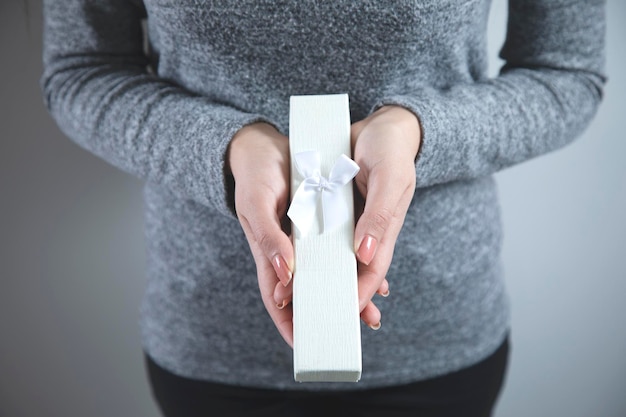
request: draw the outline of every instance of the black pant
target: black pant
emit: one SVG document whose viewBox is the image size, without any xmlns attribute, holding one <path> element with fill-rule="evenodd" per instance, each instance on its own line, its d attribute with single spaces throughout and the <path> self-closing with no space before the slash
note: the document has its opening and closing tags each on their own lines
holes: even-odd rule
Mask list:
<svg viewBox="0 0 626 417">
<path fill-rule="evenodd" d="M 263 389 L 239 387 L 189 379 L 172 374 L 159 366 L 146 354 L 146 364 L 153 395 L 165 417 L 221 417 L 270 416 L 275 417 L 326 416 L 330 415 L 376 417 L 414 416 L 419 417 L 490 417 L 502 387 L 507 366 L 509 346 L 507 339 L 492 355 L 479 363 L 465 369 L 439 377 L 404 385 L 382 388 L 347 391 L 319 392 Z"/>
</svg>

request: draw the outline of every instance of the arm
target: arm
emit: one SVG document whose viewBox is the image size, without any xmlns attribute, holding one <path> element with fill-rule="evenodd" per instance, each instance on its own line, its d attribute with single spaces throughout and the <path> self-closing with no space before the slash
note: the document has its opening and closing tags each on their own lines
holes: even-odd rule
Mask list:
<svg viewBox="0 0 626 417">
<path fill-rule="evenodd" d="M 601 99 L 605 78 L 603 74 L 605 21 L 603 0 L 510 0 L 507 38 L 500 54 L 506 63 L 498 77 L 483 82 L 454 85 L 446 89 L 420 88 L 417 94 L 384 97 L 377 106 L 392 104 L 403 106 L 418 115 L 423 131 L 423 143 L 416 166 L 417 186 L 421 187 L 486 175 L 564 146 L 580 134 L 593 117 Z"/>
<path fill-rule="evenodd" d="M 352 128 L 356 160 L 362 168 L 356 181 L 367 203 L 355 229 L 355 247 L 361 264 L 359 268 L 359 291 L 362 304 L 371 298 L 384 278 L 390 265 L 396 240 L 415 188 L 489 175 L 501 169 L 564 146 L 582 132 L 594 115 L 602 96 L 604 55 L 604 1 L 598 0 L 510 0 L 507 40 L 501 52 L 506 64 L 497 78 L 481 82 L 453 85 L 446 89 L 417 88 L 418 94 L 392 96 L 381 99 L 375 107 L 375 112 Z M 402 149 L 395 157 L 392 149 L 379 154 L 373 152 L 375 143 L 385 142 Z M 376 310 L 369 302 L 367 309 Z M 411 158 L 417 154 L 417 164 Z"/>
<path fill-rule="evenodd" d="M 147 71 L 148 60 L 144 53 L 141 23 L 144 13 L 143 6 L 135 4 L 130 0 L 116 0 L 98 1 L 76 0 L 61 1 L 45 0 L 44 5 L 44 73 L 41 81 L 47 107 L 65 134 L 80 145 L 119 168 L 147 180 L 167 187 L 182 196 L 216 208 L 226 215 L 233 215 L 225 185 L 224 162 L 227 147 L 233 135 L 245 125 L 264 120 L 261 116 L 247 113 L 194 94 Z"/>
</svg>

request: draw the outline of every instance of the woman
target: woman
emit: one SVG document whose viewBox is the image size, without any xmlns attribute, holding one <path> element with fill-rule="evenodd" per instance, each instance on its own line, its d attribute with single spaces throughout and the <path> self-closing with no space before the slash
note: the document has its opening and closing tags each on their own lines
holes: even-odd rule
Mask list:
<svg viewBox="0 0 626 417">
<path fill-rule="evenodd" d="M 376 2 L 140 0 L 48 0 L 45 6 L 44 94 L 51 113 L 68 137 L 116 166 L 144 179 L 149 280 L 142 308 L 142 335 L 153 392 L 165 416 L 226 415 L 282 415 L 342 409 L 355 415 L 490 416 L 502 385 L 508 352 L 509 309 L 499 260 L 501 232 L 495 184 L 492 173 L 566 145 L 588 125 L 601 99 L 603 84 L 604 2 L 584 0 L 510 0 L 507 38 L 500 54 L 506 63 L 498 77 L 487 78 L 486 34 L 489 0 L 428 0 Z M 366 204 L 355 228 L 355 253 L 359 262 L 359 294 L 362 321 L 374 330 L 363 331 L 363 376 L 358 384 L 295 384 L 292 376 L 290 284 L 294 265 L 291 241 L 282 228 L 288 203 L 288 101 L 290 95 L 343 93 L 350 95 L 353 156 L 361 168 L 355 183 Z"/>
</svg>

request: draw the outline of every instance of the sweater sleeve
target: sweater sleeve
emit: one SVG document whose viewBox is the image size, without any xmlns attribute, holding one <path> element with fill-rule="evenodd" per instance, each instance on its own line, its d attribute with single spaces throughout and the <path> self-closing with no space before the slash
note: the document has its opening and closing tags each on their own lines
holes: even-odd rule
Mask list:
<svg viewBox="0 0 626 417">
<path fill-rule="evenodd" d="M 498 77 L 478 82 L 454 85 L 444 89 L 417 87 L 417 94 L 388 96 L 382 99 L 374 108 L 389 104 L 404 106 L 416 114 L 422 126 L 423 141 L 416 164 L 417 182 L 418 187 L 488 175 L 502 169 L 564 146 L 584 130 L 594 115 L 602 97 L 605 31 L 604 0 L 510 0 L 507 35 L 500 56 L 506 61 Z"/>
<path fill-rule="evenodd" d="M 192 93 L 148 72 L 148 61 L 143 45 L 142 21 L 145 11 L 142 5 L 126 0 L 68 0 L 64 1 L 46 0 L 44 4 L 44 71 L 41 81 L 45 104 L 61 129 L 69 138 L 113 165 L 145 180 L 165 186 L 179 195 L 216 208 L 224 214 L 233 215 L 224 168 L 225 153 L 232 137 L 242 126 L 258 121 L 267 121 L 261 115 L 250 114 Z"/>
</svg>

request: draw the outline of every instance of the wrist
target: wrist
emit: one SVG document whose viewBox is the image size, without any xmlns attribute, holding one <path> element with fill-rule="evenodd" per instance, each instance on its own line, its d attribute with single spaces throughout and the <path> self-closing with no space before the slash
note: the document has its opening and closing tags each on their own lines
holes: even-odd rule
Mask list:
<svg viewBox="0 0 626 417">
<path fill-rule="evenodd" d="M 268 123 L 264 122 L 256 122 L 246 125 L 245 125 L 236 132 L 231 139 L 230 146 L 233 146 L 234 143 L 240 142 L 244 142 L 252 137 L 257 137 L 260 135 L 274 135 L 278 133 L 278 132 L 274 126 Z"/>
<path fill-rule="evenodd" d="M 413 159 L 416 160 L 419 155 L 422 145 L 423 132 L 421 122 L 418 116 L 411 110 L 403 106 L 394 104 L 391 104 L 380 107 L 375 113 L 382 112 L 388 113 L 393 119 L 393 124 L 399 128 L 403 133 L 404 135 L 412 140 L 415 146 L 413 148 Z"/>
<path fill-rule="evenodd" d="M 256 122 L 244 126 L 237 131 L 233 136 L 228 146 L 225 161 L 225 167 L 232 172 L 231 166 L 234 159 L 235 159 L 239 156 L 241 151 L 244 150 L 250 146 L 250 141 L 258 140 L 261 137 L 265 137 L 275 135 L 279 132 L 270 124 L 265 122 Z"/>
</svg>

